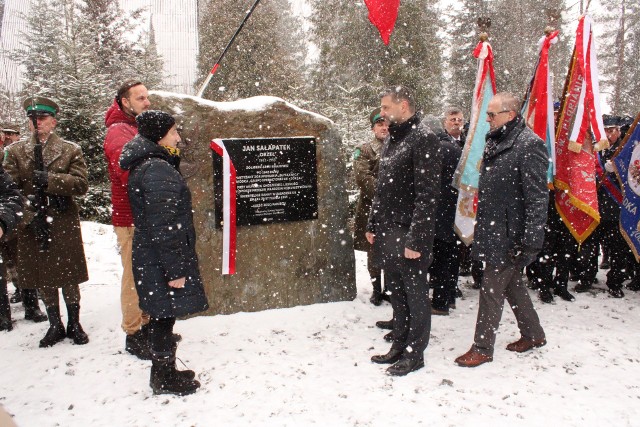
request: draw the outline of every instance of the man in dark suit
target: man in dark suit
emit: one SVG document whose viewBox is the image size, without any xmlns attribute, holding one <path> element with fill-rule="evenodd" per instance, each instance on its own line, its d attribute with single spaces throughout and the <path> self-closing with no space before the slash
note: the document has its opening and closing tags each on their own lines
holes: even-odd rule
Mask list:
<svg viewBox="0 0 640 427">
<path fill-rule="evenodd" d="M 377 185 L 366 234 L 367 240 L 374 245 L 374 259 L 385 272 L 394 314 L 393 325 L 393 344 L 388 354 L 372 356 L 373 363 L 394 364 L 386 370 L 390 375 L 405 375 L 424 366 L 424 352 L 428 344 L 430 333 L 430 306 L 428 296 L 427 271 L 432 259 L 435 219 L 440 190 L 441 156 L 438 139 L 434 133 L 422 123 L 411 92 L 402 86 L 395 86 L 384 91 L 381 96 L 381 115 L 390 121 L 389 134 L 382 151 Z"/>
</svg>

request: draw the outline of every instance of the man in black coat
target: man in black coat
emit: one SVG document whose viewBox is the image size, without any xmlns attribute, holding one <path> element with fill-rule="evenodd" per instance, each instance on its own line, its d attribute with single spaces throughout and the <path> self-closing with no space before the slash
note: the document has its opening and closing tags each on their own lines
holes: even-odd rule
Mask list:
<svg viewBox="0 0 640 427">
<path fill-rule="evenodd" d="M 442 170 L 440 182 L 440 197 L 436 217 L 435 237 L 433 250 L 434 256 L 433 262 L 429 269 L 430 277 L 430 286 L 433 290 L 432 309 L 432 314 L 439 315 L 448 315 L 450 307 L 455 305 L 455 301 L 460 261 L 459 241 L 455 233 L 454 228 L 458 191 L 452 185 L 453 177 L 462 153 L 462 148 L 464 144 L 464 135 L 462 129 L 464 122 L 462 111 L 456 107 L 450 107 L 445 110 L 443 121 L 445 132 L 438 135 L 442 157 Z"/>
<path fill-rule="evenodd" d="M 372 356 L 373 363 L 395 363 L 386 370 L 390 375 L 405 375 L 424 366 L 424 352 L 428 344 L 430 333 L 430 306 L 428 296 L 427 271 L 432 259 L 435 219 L 440 190 L 441 156 L 438 139 L 434 133 L 422 123 L 420 115 L 416 113 L 415 101 L 409 90 L 401 86 L 386 89 L 381 96 L 381 115 L 390 121 L 389 134 L 382 151 L 377 185 L 366 233 L 367 240 L 374 245 L 374 259 L 385 272 L 394 314 L 393 344 L 388 354 Z"/>
<path fill-rule="evenodd" d="M 620 210 L 619 202 L 614 197 L 615 193 L 621 194 L 615 174 L 612 162 L 613 155 L 622 142 L 620 127 L 620 117 L 616 116 L 604 115 L 603 119 L 606 135 L 610 145 L 608 149 L 602 150 L 597 156 L 596 161 L 600 163 L 600 172 L 596 168 L 596 180 L 598 188 L 598 202 L 600 217 L 600 223 L 594 232 L 586 241 L 583 248 L 586 253 L 586 261 L 582 265 L 587 277 L 574 287 L 576 292 L 581 293 L 589 291 L 594 283 L 598 269 L 598 255 L 600 243 L 606 247 L 609 257 L 610 266 L 607 276 L 606 283 L 609 295 L 615 298 L 624 298 L 623 283 L 628 277 L 629 264 L 634 262 L 631 252 L 622 235 L 619 228 Z"/>
<path fill-rule="evenodd" d="M 546 344 L 546 338 L 526 287 L 522 281 L 522 269 L 533 261 L 542 248 L 547 217 L 548 194 L 546 176 L 549 161 L 545 143 L 528 128 L 519 113 L 520 101 L 510 93 L 498 93 L 489 103 L 487 109 L 487 120 L 490 124 L 480 173 L 477 219 L 472 255 L 474 259 L 481 260 L 486 263 L 480 294 L 480 302 L 473 345 L 469 351 L 455 360 L 459 366 L 474 367 L 493 360 L 495 338 L 506 298 L 515 315 L 521 335 L 519 340 L 506 346 L 509 351 L 523 352 Z"/>
</svg>

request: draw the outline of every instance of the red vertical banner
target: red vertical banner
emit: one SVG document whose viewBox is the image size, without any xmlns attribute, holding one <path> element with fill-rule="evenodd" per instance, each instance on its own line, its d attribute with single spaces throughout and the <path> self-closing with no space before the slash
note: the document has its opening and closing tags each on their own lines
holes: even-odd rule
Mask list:
<svg viewBox="0 0 640 427">
<path fill-rule="evenodd" d="M 599 96 L 598 73 L 591 19 L 587 16 L 582 16 L 579 22 L 571 64 L 563 98 L 556 138 L 556 173 L 554 184 L 556 190 L 555 203 L 559 214 L 575 239 L 580 243 L 584 242 L 600 222 L 595 175 L 595 157 L 592 149 L 599 150 L 608 146 L 603 129 Z M 595 140 L 588 146 L 583 143 L 588 132 L 595 134 Z"/>
</svg>

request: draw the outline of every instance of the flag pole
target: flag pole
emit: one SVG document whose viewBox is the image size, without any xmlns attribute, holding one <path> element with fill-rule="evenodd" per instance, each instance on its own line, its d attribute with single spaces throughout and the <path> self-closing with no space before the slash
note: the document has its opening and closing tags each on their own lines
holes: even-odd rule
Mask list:
<svg viewBox="0 0 640 427">
<path fill-rule="evenodd" d="M 256 0 L 253 5 L 249 10 L 238 28 L 232 37 L 217 60 L 203 84 L 200 88 L 196 96 L 201 98 L 204 92 L 218 68 L 223 58 L 228 50 L 229 49 L 240 32 L 258 4 L 259 4 L 260 0 Z"/>
</svg>

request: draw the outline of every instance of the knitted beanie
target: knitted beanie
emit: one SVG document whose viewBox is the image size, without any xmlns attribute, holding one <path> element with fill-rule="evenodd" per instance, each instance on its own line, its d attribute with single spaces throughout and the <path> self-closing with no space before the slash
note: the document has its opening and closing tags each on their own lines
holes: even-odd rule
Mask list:
<svg viewBox="0 0 640 427">
<path fill-rule="evenodd" d="M 142 136 L 156 143 L 166 135 L 175 124 L 175 119 L 170 114 L 156 110 L 148 110 L 150 111 L 145 111 L 136 117 L 136 121 L 138 125 L 138 133 Z"/>
</svg>

